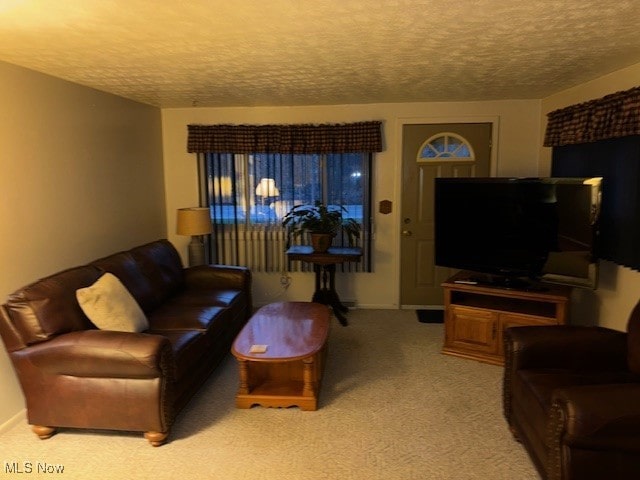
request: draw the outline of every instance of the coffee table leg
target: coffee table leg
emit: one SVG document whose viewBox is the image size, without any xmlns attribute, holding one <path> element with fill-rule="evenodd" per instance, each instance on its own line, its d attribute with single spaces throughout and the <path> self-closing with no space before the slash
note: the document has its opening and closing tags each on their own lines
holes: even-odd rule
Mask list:
<svg viewBox="0 0 640 480">
<path fill-rule="evenodd" d="M 314 361 L 313 357 L 303 359 L 303 390 L 302 395 L 306 397 L 312 397 L 315 395 L 314 386 Z"/>
<path fill-rule="evenodd" d="M 244 395 L 249 394 L 248 363 L 246 360 L 238 360 L 239 364 L 239 376 L 240 380 L 239 389 L 238 393 Z"/>
</svg>

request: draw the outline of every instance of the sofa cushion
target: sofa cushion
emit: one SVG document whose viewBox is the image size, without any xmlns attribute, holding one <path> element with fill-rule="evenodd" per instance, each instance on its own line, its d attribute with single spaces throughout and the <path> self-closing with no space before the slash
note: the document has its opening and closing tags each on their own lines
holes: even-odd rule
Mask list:
<svg viewBox="0 0 640 480">
<path fill-rule="evenodd" d="M 166 240 L 159 240 L 135 248 L 129 251 L 138 264 L 142 272 L 148 280 L 154 293 L 154 299 L 153 304 L 148 308 L 152 309 L 159 305 L 169 296 L 178 290 L 183 286 L 184 278 L 183 267 L 180 256 L 174 246 Z"/>
<path fill-rule="evenodd" d="M 91 265 L 95 265 L 105 271 L 114 274 L 123 284 L 135 299 L 143 310 L 147 313 L 155 304 L 155 295 L 150 281 L 144 274 L 140 266 L 136 261 L 130 252 L 120 252 L 115 254 L 93 261 Z"/>
<path fill-rule="evenodd" d="M 216 319 L 219 319 L 224 308 L 219 306 L 188 306 L 167 302 L 159 307 L 149 314 L 149 330 L 154 331 L 181 330 L 206 330 L 213 329 L 213 324 Z"/>
<path fill-rule="evenodd" d="M 248 295 L 243 291 L 227 289 L 187 289 L 180 292 L 171 297 L 169 301 L 171 305 L 179 306 L 184 309 L 191 306 L 214 306 L 223 307 L 228 310 L 229 318 L 234 318 L 242 314 L 249 302 Z"/>
<path fill-rule="evenodd" d="M 180 292 L 172 298 L 172 302 L 188 305 L 216 305 L 229 307 L 239 302 L 246 302 L 245 294 L 242 290 L 224 289 L 188 289 Z"/>
<path fill-rule="evenodd" d="M 142 332 L 148 328 L 148 323 L 144 313 L 131 294 L 115 275 L 106 272 L 93 285 L 76 290 L 76 296 L 81 308 L 94 325 L 103 330 L 127 332 Z"/>
<path fill-rule="evenodd" d="M 77 289 L 91 285 L 104 273 L 94 266 L 83 266 L 69 269 L 39 280 L 17 291 L 9 296 L 6 306 L 9 314 L 24 343 L 29 345 L 46 340 L 54 336 L 64 333 L 92 328 L 90 322 L 78 304 L 75 293 Z"/>
</svg>

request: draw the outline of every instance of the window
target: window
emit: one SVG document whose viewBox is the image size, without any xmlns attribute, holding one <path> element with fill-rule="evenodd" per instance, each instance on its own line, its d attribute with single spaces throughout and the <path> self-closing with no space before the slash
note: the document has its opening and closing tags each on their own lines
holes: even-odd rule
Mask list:
<svg viewBox="0 0 640 480">
<path fill-rule="evenodd" d="M 462 137 L 454 133 L 440 133 L 426 140 L 419 150 L 417 161 L 419 162 L 432 161 L 436 159 L 440 161 L 447 159 L 469 161 L 475 158 L 472 146 Z"/>
<path fill-rule="evenodd" d="M 363 250 L 362 262 L 343 264 L 342 269 L 365 271 L 371 271 L 370 172 L 374 153 L 382 151 L 382 121 L 366 121 L 346 124 L 240 125 L 188 125 L 187 151 L 198 155 L 201 206 L 210 206 L 214 232 L 208 241 L 210 261 L 229 265 L 245 265 L 256 271 L 274 272 L 308 267 L 288 264 L 285 258 L 286 233 L 281 224 L 283 216 L 296 204 L 311 204 L 319 200 L 331 205 L 345 206 L 347 215 L 361 223 L 362 229 L 360 244 Z M 344 244 L 343 239 L 334 239 L 334 245 Z"/>
<path fill-rule="evenodd" d="M 318 200 L 330 205 L 345 207 L 344 216 L 354 219 L 361 224 L 363 233 L 360 243 L 366 253 L 364 265 L 351 267 L 352 269 L 369 270 L 370 214 L 370 175 L 372 154 L 366 153 L 319 154 L 221 154 L 209 153 L 202 155 L 206 204 L 210 206 L 214 230 L 211 252 L 212 260 L 217 263 L 247 265 L 255 271 L 280 271 L 292 267 L 285 264 L 284 253 L 288 240 L 281 224 L 283 217 L 294 205 L 311 204 Z M 334 245 L 346 245 L 342 238 L 334 239 Z"/>
</svg>

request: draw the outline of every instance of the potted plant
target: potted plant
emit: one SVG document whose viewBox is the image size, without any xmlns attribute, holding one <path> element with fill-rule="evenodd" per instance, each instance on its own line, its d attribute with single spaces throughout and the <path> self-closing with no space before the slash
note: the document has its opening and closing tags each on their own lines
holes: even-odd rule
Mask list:
<svg viewBox="0 0 640 480">
<path fill-rule="evenodd" d="M 353 218 L 343 218 L 343 212 L 348 212 L 343 206 L 330 208 L 319 200 L 312 205 L 295 205 L 284 217 L 282 223 L 293 239 L 309 231 L 314 252 L 325 252 L 331 245 L 332 239 L 339 231 L 343 231 L 347 238 L 350 246 L 356 244 L 360 234 L 360 226 Z"/>
</svg>

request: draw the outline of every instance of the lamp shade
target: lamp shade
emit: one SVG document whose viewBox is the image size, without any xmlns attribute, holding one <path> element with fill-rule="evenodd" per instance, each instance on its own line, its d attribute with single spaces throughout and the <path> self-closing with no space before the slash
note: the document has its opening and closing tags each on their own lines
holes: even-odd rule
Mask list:
<svg viewBox="0 0 640 480">
<path fill-rule="evenodd" d="M 201 235 L 211 233 L 213 230 L 213 226 L 211 221 L 209 208 L 203 207 L 191 207 L 189 208 L 182 208 L 177 210 L 177 224 L 176 233 L 179 235 Z"/>
<path fill-rule="evenodd" d="M 262 178 L 257 186 L 255 191 L 257 196 L 268 197 L 275 197 L 280 195 L 278 188 L 276 187 L 275 180 L 270 178 Z"/>
</svg>

